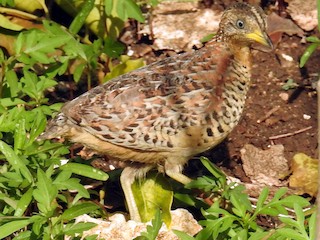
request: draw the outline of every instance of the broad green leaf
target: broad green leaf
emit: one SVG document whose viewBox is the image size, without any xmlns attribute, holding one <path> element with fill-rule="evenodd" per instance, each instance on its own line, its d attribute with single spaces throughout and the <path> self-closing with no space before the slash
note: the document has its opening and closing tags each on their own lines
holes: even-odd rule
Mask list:
<svg viewBox="0 0 320 240">
<path fill-rule="evenodd" d="M 90 13 L 94 7 L 95 3 L 95 0 L 86 0 L 82 6 L 81 5 L 81 10 L 79 11 L 77 15 L 72 22 L 69 27 L 69 31 L 73 34 L 77 34 L 85 22 L 85 21 Z"/>
<path fill-rule="evenodd" d="M 28 207 L 32 199 L 33 189 L 34 188 L 29 188 L 27 192 L 24 193 L 18 202 L 17 207 L 15 211 L 14 216 L 20 217 L 23 216 L 23 215 L 25 211 Z"/>
<path fill-rule="evenodd" d="M 113 8 L 113 0 L 104 0 L 105 10 L 107 16 L 110 16 Z"/>
<path fill-rule="evenodd" d="M 113 58 L 117 58 L 122 54 L 125 49 L 125 46 L 121 43 L 120 42 L 109 37 L 107 37 L 104 42 L 104 51 L 109 57 Z"/>
<path fill-rule="evenodd" d="M 61 219 L 64 220 L 68 221 L 74 219 L 74 218 L 84 214 L 89 214 L 99 208 L 99 206 L 93 203 L 89 202 L 85 202 L 71 207 L 64 211 L 62 215 L 61 214 Z"/>
<path fill-rule="evenodd" d="M 169 227 L 171 223 L 171 214 L 170 212 L 173 199 L 173 193 L 171 189 L 170 185 L 166 178 L 161 174 L 153 173 L 147 174 L 147 178 L 143 179 L 136 180 L 132 185 L 132 190 L 135 200 L 137 206 L 139 211 L 142 222 L 146 222 L 150 220 L 155 216 L 157 209 L 161 209 L 162 213 L 162 217 L 164 222 Z"/>
<path fill-rule="evenodd" d="M 60 167 L 61 170 L 67 170 L 79 175 L 87 177 L 98 180 L 105 181 L 108 179 L 108 174 L 98 169 L 92 167 L 88 165 L 76 163 L 68 163 Z"/>
<path fill-rule="evenodd" d="M 124 0 L 124 8 L 127 12 L 127 17 L 136 19 L 138 21 L 142 23 L 146 20 L 144 18 L 143 16 L 140 8 L 135 1 L 131 0 Z M 127 19 L 122 19 L 125 20 Z"/>
<path fill-rule="evenodd" d="M 20 99 L 16 98 L 4 98 L 0 99 L 0 105 L 4 107 L 9 107 L 18 105 L 22 104 L 20 105 L 26 104 L 26 102 Z"/>
<path fill-rule="evenodd" d="M 11 221 L 0 226 L 0 239 L 4 239 L 4 238 L 21 229 L 25 227 L 29 224 L 31 223 L 30 219 L 26 219 L 28 220 L 23 220 Z"/>
<path fill-rule="evenodd" d="M 33 191 L 33 195 L 37 202 L 40 212 L 41 212 L 46 215 L 51 214 L 54 209 L 55 209 L 56 205 L 55 203 L 54 205 L 54 201 L 58 193 L 57 187 L 56 186 L 52 184 L 52 180 L 39 168 L 37 172 L 37 180 L 38 180 L 36 184 L 37 188 Z"/>
<path fill-rule="evenodd" d="M 21 84 L 20 84 L 17 76 L 15 71 L 12 69 L 10 70 L 9 70 L 5 73 L 5 77 L 8 84 L 10 88 L 11 97 L 17 97 L 20 90 Z"/>
<path fill-rule="evenodd" d="M 6 159 L 12 166 L 15 170 L 19 172 L 27 179 L 30 184 L 33 180 L 32 176 L 29 170 L 24 163 L 23 160 L 18 157 L 15 153 L 11 147 L 1 140 L 0 141 L 0 151 L 5 155 Z"/>
</svg>

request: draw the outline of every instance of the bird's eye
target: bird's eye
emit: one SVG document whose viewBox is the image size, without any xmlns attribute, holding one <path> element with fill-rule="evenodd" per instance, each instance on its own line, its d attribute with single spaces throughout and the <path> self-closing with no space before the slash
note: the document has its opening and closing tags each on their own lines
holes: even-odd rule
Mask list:
<svg viewBox="0 0 320 240">
<path fill-rule="evenodd" d="M 239 29 L 243 29 L 245 24 L 244 23 L 242 20 L 237 20 L 236 25 Z"/>
</svg>

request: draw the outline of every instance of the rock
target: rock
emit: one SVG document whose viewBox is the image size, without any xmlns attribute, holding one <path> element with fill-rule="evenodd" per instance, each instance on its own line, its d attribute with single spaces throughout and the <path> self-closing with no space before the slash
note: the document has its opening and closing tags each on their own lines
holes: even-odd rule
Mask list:
<svg viewBox="0 0 320 240">
<path fill-rule="evenodd" d="M 97 235 L 99 239 L 118 240 L 130 240 L 136 237 L 140 236 L 141 232 L 145 232 L 147 225 L 151 224 L 150 222 L 146 223 L 136 222 L 131 220 L 127 221 L 125 215 L 121 213 L 115 213 L 114 215 L 110 216 L 108 220 L 98 219 L 93 218 L 87 215 L 83 215 L 76 218 L 76 222 L 92 222 L 98 224 L 97 226 L 83 233 L 82 240 L 87 236 L 93 235 Z M 182 231 L 192 236 L 199 232 L 202 228 L 197 222 L 194 218 L 191 213 L 184 209 L 177 209 L 172 211 L 171 210 L 172 218 L 171 226 L 170 230 L 163 224 L 156 239 L 159 240 L 179 240 L 179 238 L 174 234 L 172 230 L 177 230 Z"/>
</svg>

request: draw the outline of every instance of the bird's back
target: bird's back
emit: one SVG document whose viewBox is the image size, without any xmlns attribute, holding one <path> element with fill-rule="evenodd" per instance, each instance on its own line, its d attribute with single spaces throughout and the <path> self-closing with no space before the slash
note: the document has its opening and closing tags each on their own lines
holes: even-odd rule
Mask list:
<svg viewBox="0 0 320 240">
<path fill-rule="evenodd" d="M 62 110 L 63 117 L 76 128 L 80 127 L 84 131 L 106 142 L 127 148 L 146 151 L 167 152 L 176 152 L 189 157 L 212 147 L 223 140 L 235 125 L 239 121 L 247 89 L 246 84 L 250 76 L 244 71 L 236 72 L 235 68 L 240 66 L 235 60 L 224 43 L 213 42 L 200 50 L 165 59 L 121 76 L 93 89 L 70 102 L 65 105 Z M 83 138 L 83 144 L 88 145 Z"/>
</svg>

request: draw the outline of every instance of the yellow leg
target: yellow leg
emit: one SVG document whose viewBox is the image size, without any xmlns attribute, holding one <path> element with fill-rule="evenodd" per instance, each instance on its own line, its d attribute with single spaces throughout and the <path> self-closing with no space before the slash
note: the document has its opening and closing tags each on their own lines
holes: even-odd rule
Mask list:
<svg viewBox="0 0 320 240">
<path fill-rule="evenodd" d="M 138 165 L 135 168 L 134 165 L 129 167 L 125 167 L 121 174 L 120 178 L 120 182 L 124 193 L 131 220 L 133 220 L 137 222 L 141 222 L 141 220 L 138 208 L 136 204 L 132 190 L 132 184 L 134 183 L 135 179 L 143 178 L 148 171 L 154 167 L 151 165 L 142 165 L 144 166 Z"/>
</svg>

